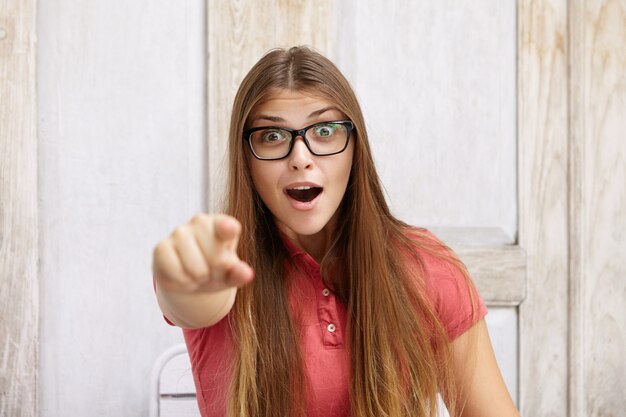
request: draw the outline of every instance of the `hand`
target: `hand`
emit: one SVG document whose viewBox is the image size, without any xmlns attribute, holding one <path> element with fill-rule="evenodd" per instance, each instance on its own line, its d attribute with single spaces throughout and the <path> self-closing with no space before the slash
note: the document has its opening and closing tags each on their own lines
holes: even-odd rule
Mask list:
<svg viewBox="0 0 626 417">
<path fill-rule="evenodd" d="M 236 252 L 238 242 L 241 232 L 241 224 L 233 217 L 221 214 L 198 214 L 187 223 L 175 229 L 171 235 L 157 244 L 153 254 L 153 271 L 157 285 L 163 290 L 169 292 L 195 293 L 200 292 L 218 292 L 229 288 L 240 287 L 252 281 L 254 274 L 253 269 L 246 263 L 240 260 Z"/>
</svg>

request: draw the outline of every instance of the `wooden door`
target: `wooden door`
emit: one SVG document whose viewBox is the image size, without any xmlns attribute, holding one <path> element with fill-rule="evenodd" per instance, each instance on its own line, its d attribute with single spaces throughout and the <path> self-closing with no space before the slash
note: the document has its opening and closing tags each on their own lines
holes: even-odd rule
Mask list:
<svg viewBox="0 0 626 417">
<path fill-rule="evenodd" d="M 567 243 L 567 187 L 566 64 L 563 46 L 566 23 L 566 2 L 410 2 L 340 1 L 294 2 L 270 2 L 262 6 L 214 5 L 208 11 L 210 57 L 208 79 L 209 207 L 215 207 L 223 187 L 221 176 L 231 101 L 243 74 L 267 49 L 309 43 L 333 59 L 349 78 L 362 102 L 377 162 L 394 213 L 411 223 L 431 228 L 456 249 L 468 267 L 490 309 L 488 322 L 506 384 L 525 415 L 567 415 L 568 248 Z M 285 22 L 277 25 L 251 25 L 250 22 Z"/>
<path fill-rule="evenodd" d="M 520 336 L 520 305 L 526 296 L 527 248 L 519 244 L 524 235 L 517 218 L 522 216 L 518 201 L 518 139 L 517 30 L 518 8 L 515 2 L 443 2 L 418 3 L 406 1 L 386 2 L 364 2 L 354 0 L 338 2 L 283 2 L 261 7 L 216 7 L 209 10 L 209 51 L 216 58 L 209 62 L 208 99 L 210 206 L 215 207 L 222 188 L 223 156 L 228 126 L 228 112 L 236 87 L 248 68 L 270 47 L 310 44 L 327 54 L 343 71 L 354 86 L 363 106 L 376 161 L 394 213 L 409 223 L 430 228 L 455 248 L 466 263 L 490 309 L 488 320 L 500 364 L 513 397 L 519 399 Z M 284 26 L 245 25 L 252 21 L 286 22 Z"/>
</svg>

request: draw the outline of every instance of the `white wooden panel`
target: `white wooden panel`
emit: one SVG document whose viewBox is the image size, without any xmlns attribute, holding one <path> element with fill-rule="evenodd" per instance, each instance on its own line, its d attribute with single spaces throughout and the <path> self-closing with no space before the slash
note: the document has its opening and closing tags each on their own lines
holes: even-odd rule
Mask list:
<svg viewBox="0 0 626 417">
<path fill-rule="evenodd" d="M 395 214 L 410 223 L 424 226 L 493 229 L 485 244 L 498 238 L 499 243 L 515 243 L 517 229 L 516 184 L 516 2 L 512 0 L 419 2 L 398 0 L 385 2 L 352 0 L 336 2 L 336 46 L 333 58 L 353 83 L 363 107 L 378 168 Z"/>
<path fill-rule="evenodd" d="M 519 353 L 518 340 L 518 316 L 516 308 L 501 308 L 489 306 L 489 311 L 486 320 L 496 357 L 498 363 L 508 390 L 516 404 L 518 403 L 518 357 Z"/>
<path fill-rule="evenodd" d="M 516 73 L 516 2 L 428 4 L 405 1 L 386 2 L 334 1 L 333 6 L 333 49 L 329 55 L 345 72 L 354 85 L 364 107 L 376 158 L 395 213 L 411 223 L 429 226 L 455 246 L 489 301 L 501 305 L 518 305 L 525 297 L 526 259 L 523 249 L 513 245 L 516 237 Z M 299 15 L 297 19 L 282 19 L 285 10 L 276 11 L 271 4 L 256 10 L 259 6 L 231 3 L 228 7 L 215 3 L 209 10 L 209 144 L 211 202 L 217 202 L 224 169 L 222 158 L 230 106 L 237 84 L 249 66 L 260 57 L 259 45 L 271 38 L 284 47 L 284 41 L 272 27 L 251 32 L 245 23 L 252 13 L 260 20 L 269 13 L 274 21 L 291 21 L 294 28 L 316 16 Z M 505 369 L 507 382 L 515 398 L 517 390 L 517 309 L 494 309 L 493 340 Z M 413 140 L 407 140 L 409 125 L 408 120 L 426 132 Z M 299 2 L 284 2 L 282 7 L 297 9 Z M 310 39 L 309 33 L 303 30 L 298 39 Z M 433 61 L 423 60 L 423 55 L 438 58 Z M 331 22 L 321 16 L 317 22 Z M 401 137 L 404 147 L 397 146 Z"/>
<path fill-rule="evenodd" d="M 523 301 L 526 295 L 526 252 L 518 246 L 512 245 L 508 246 L 484 247 L 459 247 L 457 253 L 466 266 L 476 284 L 483 299 L 492 305 L 500 305 L 517 306 Z"/>
<path fill-rule="evenodd" d="M 36 29 L 36 2 L 32 0 L 3 0 L 0 4 L 0 416 L 33 417 L 37 416 L 37 393 L 38 331 L 38 225 L 37 155 L 35 53 Z"/>
<path fill-rule="evenodd" d="M 516 308 L 499 308 L 489 307 L 489 313 L 486 317 L 486 321 L 492 342 L 496 358 L 508 389 L 513 399 L 517 404 L 518 374 L 517 313 Z M 451 417 L 440 397 L 440 409 L 437 417 Z"/>
<path fill-rule="evenodd" d="M 206 197 L 204 127 L 204 3 L 200 1 L 103 1 L 54 0 L 39 3 L 38 15 L 40 114 L 41 304 L 41 415 L 46 417 L 143 416 L 147 415 L 150 370 L 161 350 L 181 341 L 181 329 L 169 327 L 162 319 L 153 294 L 151 276 L 152 247 L 178 225 L 205 207 Z"/>
<path fill-rule="evenodd" d="M 626 362 L 623 357 L 626 347 L 626 211 L 626 1 L 584 1 L 570 3 L 570 30 L 571 106 L 570 201 L 571 275 L 570 390 L 570 403 L 571 417 L 626 416 Z"/>
<path fill-rule="evenodd" d="M 330 11 L 331 0 L 306 1 L 302 0 L 270 0 L 262 2 L 227 2 L 209 1 L 207 9 L 208 35 L 207 39 L 209 55 L 207 81 L 207 103 L 209 186 L 208 207 L 213 211 L 220 211 L 226 177 L 226 152 L 232 103 L 239 85 L 250 68 L 269 50 L 278 47 L 286 48 L 296 45 L 310 45 L 325 54 L 330 55 L 332 44 L 331 40 L 332 32 L 326 28 L 331 24 Z"/>
<path fill-rule="evenodd" d="M 519 2 L 518 77 L 519 110 L 518 114 L 519 192 L 519 244 L 527 253 L 527 297 L 520 306 L 520 408 L 523 416 L 566 416 L 568 411 L 567 400 L 568 268 L 568 256 L 567 157 L 568 143 L 567 130 L 567 64 L 565 39 L 567 31 L 567 6 L 564 0 L 543 1 L 523 0 Z"/>
</svg>

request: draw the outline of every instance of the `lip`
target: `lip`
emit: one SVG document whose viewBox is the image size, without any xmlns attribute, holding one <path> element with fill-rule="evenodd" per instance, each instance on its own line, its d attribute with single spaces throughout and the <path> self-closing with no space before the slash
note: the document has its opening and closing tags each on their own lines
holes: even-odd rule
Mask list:
<svg viewBox="0 0 626 417">
<path fill-rule="evenodd" d="M 308 211 L 314 209 L 319 201 L 323 193 L 323 187 L 315 183 L 309 182 L 294 182 L 286 186 L 283 190 L 284 195 L 285 195 L 293 208 L 299 211 Z M 300 186 L 306 186 L 310 187 L 321 188 L 322 190 L 314 199 L 308 202 L 302 202 L 294 199 L 287 193 L 287 189 L 295 188 Z"/>
<path fill-rule="evenodd" d="M 323 187 L 315 183 L 311 182 L 296 182 L 288 184 L 285 188 L 284 186 L 284 191 L 285 193 L 287 189 L 289 189 L 301 186 L 305 186 L 319 188 L 323 188 Z"/>
</svg>

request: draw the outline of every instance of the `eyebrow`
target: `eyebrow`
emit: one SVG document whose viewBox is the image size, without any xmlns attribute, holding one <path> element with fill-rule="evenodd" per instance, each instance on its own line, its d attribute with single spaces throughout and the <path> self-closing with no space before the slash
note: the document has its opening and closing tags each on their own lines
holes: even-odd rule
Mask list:
<svg viewBox="0 0 626 417">
<path fill-rule="evenodd" d="M 321 116 L 324 113 L 331 110 L 340 110 L 333 106 L 328 106 L 321 109 L 311 112 L 306 119 L 310 119 Z M 267 120 L 273 122 L 285 122 L 286 120 L 281 117 L 261 114 L 254 118 L 254 121 L 261 120 Z"/>
</svg>

